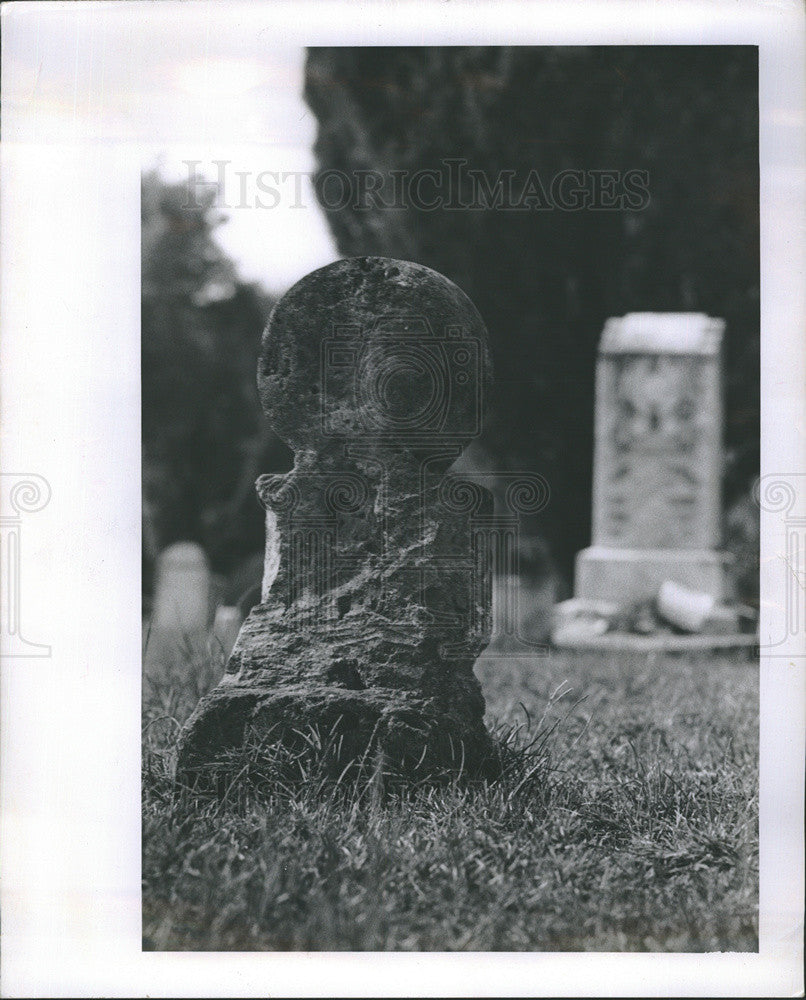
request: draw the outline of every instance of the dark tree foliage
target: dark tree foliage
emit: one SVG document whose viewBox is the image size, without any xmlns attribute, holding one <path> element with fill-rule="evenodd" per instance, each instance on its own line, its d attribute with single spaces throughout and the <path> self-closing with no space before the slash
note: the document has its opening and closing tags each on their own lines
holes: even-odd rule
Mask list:
<svg viewBox="0 0 806 1000">
<path fill-rule="evenodd" d="M 167 185 L 156 172 L 148 172 L 142 179 L 142 400 L 144 589 L 150 589 L 150 565 L 161 548 L 178 540 L 197 540 L 205 549 L 216 572 L 227 573 L 263 545 L 263 514 L 255 495 L 254 482 L 258 475 L 278 462 L 274 452 L 281 447 L 268 427 L 257 400 L 256 371 L 261 332 L 272 303 L 257 287 L 239 282 L 232 264 L 214 240 L 213 230 L 220 220 L 213 207 L 215 192 L 194 193 L 195 204 L 189 202 L 184 184 Z"/>
<path fill-rule="evenodd" d="M 410 259 L 435 268 L 456 281 L 476 303 L 490 330 L 496 379 L 493 414 L 480 446 L 491 467 L 538 471 L 550 481 L 553 502 L 535 531 L 549 540 L 554 559 L 568 575 L 573 553 L 589 542 L 593 427 L 593 381 L 596 346 L 606 317 L 633 311 L 700 311 L 726 319 L 726 441 L 725 496 L 728 507 L 744 497 L 758 469 L 759 413 L 759 292 L 757 50 L 753 47 L 698 47 L 472 48 L 321 48 L 308 50 L 305 95 L 320 124 L 316 146 L 320 179 L 325 171 L 441 169 L 446 159 L 462 158 L 494 183 L 500 171 L 512 171 L 516 193 L 535 169 L 547 188 L 561 170 L 647 171 L 649 204 L 637 209 L 566 211 L 559 207 L 525 211 L 386 208 L 371 196 L 342 207 L 320 196 L 342 255 L 377 254 Z"/>
</svg>

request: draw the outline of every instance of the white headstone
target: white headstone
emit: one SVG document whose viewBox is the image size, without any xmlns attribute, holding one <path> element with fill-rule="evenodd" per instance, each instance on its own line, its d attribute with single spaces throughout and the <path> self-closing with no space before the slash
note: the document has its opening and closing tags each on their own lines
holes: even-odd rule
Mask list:
<svg viewBox="0 0 806 1000">
<path fill-rule="evenodd" d="M 221 655 L 226 660 L 229 656 L 237 639 L 243 620 L 240 610 L 236 607 L 220 605 L 216 609 L 211 638 L 212 653 Z"/>
<path fill-rule="evenodd" d="M 607 321 L 600 344 L 597 364 L 592 545 L 577 556 L 576 596 L 584 599 L 614 601 L 621 605 L 655 596 L 667 579 L 720 600 L 724 595 L 724 556 L 716 551 L 721 535 L 722 414 L 720 354 L 724 322 L 698 313 L 636 313 Z"/>
<path fill-rule="evenodd" d="M 153 607 L 152 626 L 156 629 L 174 630 L 189 633 L 209 627 L 212 609 L 211 592 L 211 574 L 205 553 L 198 544 L 191 542 L 181 542 L 170 546 L 161 553 L 157 561 Z"/>
</svg>

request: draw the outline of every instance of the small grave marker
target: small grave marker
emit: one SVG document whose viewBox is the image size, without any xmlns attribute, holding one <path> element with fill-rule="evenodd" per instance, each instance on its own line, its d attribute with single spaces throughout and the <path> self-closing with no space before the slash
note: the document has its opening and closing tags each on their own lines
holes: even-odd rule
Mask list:
<svg viewBox="0 0 806 1000">
<path fill-rule="evenodd" d="M 211 575 L 207 559 L 202 547 L 193 542 L 180 542 L 167 547 L 158 557 L 155 573 L 155 587 L 152 620 L 152 627 L 157 630 L 176 631 L 190 634 L 209 627 L 211 614 Z"/>
</svg>

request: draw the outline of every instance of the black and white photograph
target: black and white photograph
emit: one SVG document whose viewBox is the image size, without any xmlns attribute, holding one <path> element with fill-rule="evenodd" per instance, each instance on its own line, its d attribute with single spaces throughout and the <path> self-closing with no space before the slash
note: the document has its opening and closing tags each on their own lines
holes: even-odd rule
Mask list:
<svg viewBox="0 0 806 1000">
<path fill-rule="evenodd" d="M 752 46 L 311 48 L 295 57 L 266 47 L 214 70 L 255 84 L 240 95 L 247 107 L 288 104 L 312 132 L 311 174 L 279 170 L 267 145 L 245 163 L 183 156 L 176 181 L 157 165 L 143 173 L 142 343 L 144 680 L 143 947 L 156 949 L 754 951 L 757 947 L 758 508 L 752 493 L 759 474 L 758 50 Z M 284 203 L 297 236 L 334 260 L 289 282 L 271 266 L 288 252 L 272 213 Z M 236 237 L 264 273 L 265 282 L 239 274 Z M 227 252 L 218 237 L 224 213 L 244 216 Z"/>
<path fill-rule="evenodd" d="M 4 739 L 4 989 L 8 995 L 276 995 L 598 995 L 604 976 L 623 995 L 802 995 L 803 666 L 806 654 L 806 469 L 803 459 L 803 93 L 802 10 L 751 3 L 660 5 L 506 4 L 379 5 L 155 2 L 3 5 L 3 526 L 3 723 L 26 702 Z"/>
</svg>

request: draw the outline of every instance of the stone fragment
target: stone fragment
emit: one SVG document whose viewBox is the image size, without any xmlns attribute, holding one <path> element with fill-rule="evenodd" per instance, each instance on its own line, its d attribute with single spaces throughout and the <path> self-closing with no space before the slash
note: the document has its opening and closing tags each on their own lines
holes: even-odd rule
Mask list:
<svg viewBox="0 0 806 1000">
<path fill-rule="evenodd" d="M 702 632 L 712 635 L 733 635 L 745 630 L 748 623 L 753 628 L 755 624 L 755 615 L 752 609 L 747 609 L 740 605 L 715 604 L 702 626 Z M 751 611 L 749 622 L 742 612 Z"/>
<path fill-rule="evenodd" d="M 582 641 L 594 639 L 608 632 L 608 621 L 600 618 L 587 618 L 581 617 L 566 620 L 556 627 L 554 634 L 554 640 L 557 645 L 570 645 Z"/>
<path fill-rule="evenodd" d="M 713 613 L 717 602 L 711 594 L 693 590 L 671 581 L 666 581 L 661 585 L 657 598 L 657 609 L 660 616 L 668 622 L 684 631 L 696 633 L 701 632 Z"/>
<path fill-rule="evenodd" d="M 484 774 L 493 766 L 493 744 L 483 724 L 484 702 L 472 665 L 489 638 L 490 578 L 486 525 L 492 514 L 492 496 L 478 485 L 446 477 L 445 471 L 480 430 L 490 375 L 485 326 L 468 297 L 443 276 L 418 264 L 372 257 L 343 260 L 305 276 L 275 307 L 264 334 L 258 376 L 261 401 L 273 428 L 295 452 L 295 468 L 288 474 L 260 477 L 258 491 L 266 510 L 266 547 L 261 601 L 246 619 L 219 686 L 202 700 L 181 735 L 178 759 L 180 774 L 198 774 L 228 751 L 258 741 L 295 750 L 311 731 L 328 737 L 338 748 L 338 764 L 371 757 L 391 774 L 417 775 L 459 770 Z"/>
</svg>

